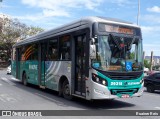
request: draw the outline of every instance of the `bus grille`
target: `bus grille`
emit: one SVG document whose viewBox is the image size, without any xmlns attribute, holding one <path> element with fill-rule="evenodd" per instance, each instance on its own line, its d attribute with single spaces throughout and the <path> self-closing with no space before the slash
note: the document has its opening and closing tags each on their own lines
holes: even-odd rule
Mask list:
<svg viewBox="0 0 160 119">
<path fill-rule="evenodd" d="M 117 89 L 112 89 L 111 92 L 112 95 L 123 94 L 133 93 L 133 94 L 138 92 L 138 89 L 119 89 L 115 90 Z"/>
<path fill-rule="evenodd" d="M 142 72 L 135 72 L 129 73 L 131 72 L 125 73 L 116 72 L 118 73 L 113 72 L 115 73 L 108 73 L 108 77 L 114 80 L 128 80 L 135 79 L 139 78 L 142 74 Z"/>
<path fill-rule="evenodd" d="M 143 71 L 139 71 L 129 72 L 113 72 L 107 71 L 109 72 L 104 71 L 100 71 L 99 69 L 99 72 L 113 80 L 131 80 L 136 79 L 140 77 L 141 77 L 141 76 L 143 73 Z"/>
</svg>

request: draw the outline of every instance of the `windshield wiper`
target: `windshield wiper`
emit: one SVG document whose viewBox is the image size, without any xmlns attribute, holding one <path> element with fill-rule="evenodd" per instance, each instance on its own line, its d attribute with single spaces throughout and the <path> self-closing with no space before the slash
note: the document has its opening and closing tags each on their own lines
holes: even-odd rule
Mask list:
<svg viewBox="0 0 160 119">
<path fill-rule="evenodd" d="M 113 34 L 109 34 L 109 37 L 112 37 L 113 40 L 117 46 L 119 50 L 122 50 L 122 48 L 121 48 L 119 43 Z"/>
</svg>

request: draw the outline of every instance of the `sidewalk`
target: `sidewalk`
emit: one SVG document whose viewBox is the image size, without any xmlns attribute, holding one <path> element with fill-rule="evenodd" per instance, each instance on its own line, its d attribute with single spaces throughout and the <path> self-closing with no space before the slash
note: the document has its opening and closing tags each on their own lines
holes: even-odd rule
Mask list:
<svg viewBox="0 0 160 119">
<path fill-rule="evenodd" d="M 6 68 L 1 68 L 0 66 L 0 70 L 6 70 Z"/>
</svg>

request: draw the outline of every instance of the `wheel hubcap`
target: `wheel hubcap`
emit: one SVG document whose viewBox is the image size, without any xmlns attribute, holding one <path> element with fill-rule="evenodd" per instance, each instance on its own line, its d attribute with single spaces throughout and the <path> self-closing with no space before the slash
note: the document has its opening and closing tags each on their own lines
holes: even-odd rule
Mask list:
<svg viewBox="0 0 160 119">
<path fill-rule="evenodd" d="M 69 95 L 69 86 L 67 84 L 65 87 L 65 93 L 64 91 L 65 95 Z"/>
</svg>

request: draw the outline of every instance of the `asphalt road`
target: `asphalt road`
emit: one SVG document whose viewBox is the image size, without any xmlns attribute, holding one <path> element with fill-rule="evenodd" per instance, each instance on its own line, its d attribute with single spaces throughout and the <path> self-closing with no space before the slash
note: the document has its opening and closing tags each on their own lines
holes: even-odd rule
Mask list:
<svg viewBox="0 0 160 119">
<path fill-rule="evenodd" d="M 41 89 L 36 86 L 31 85 L 27 86 L 22 85 L 22 83 L 11 76 L 6 74 L 6 70 L 0 70 L 0 110 L 84 110 L 88 109 L 97 110 L 160 110 L 160 92 L 151 93 L 145 92 L 147 91 L 144 92 L 142 97 L 129 98 L 125 99 L 107 100 L 105 100 L 90 102 L 82 99 L 76 98 L 72 101 L 69 101 L 63 98 L 58 96 L 57 92 L 53 92 L 55 91 Z M 159 116 L 137 116 L 133 117 L 129 116 L 130 117 L 124 116 L 125 117 L 119 116 L 120 117 L 114 116 L 110 116 L 106 117 L 102 116 L 96 116 L 92 117 L 88 116 L 87 117 L 83 116 L 75 116 L 77 117 L 71 116 L 62 116 L 54 117 L 54 118 L 73 119 L 77 118 L 82 119 L 90 118 L 101 119 L 107 118 L 112 119 L 120 118 L 125 119 L 131 118 L 136 119 L 136 118 L 141 119 L 156 119 L 160 118 L 160 113 Z M 24 117 L 22 118 L 33 119 L 53 118 L 53 117 Z M 11 118 L 20 119 L 23 117 L 2 117 L 5 118 Z"/>
</svg>

